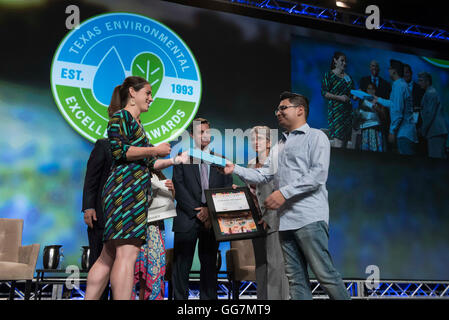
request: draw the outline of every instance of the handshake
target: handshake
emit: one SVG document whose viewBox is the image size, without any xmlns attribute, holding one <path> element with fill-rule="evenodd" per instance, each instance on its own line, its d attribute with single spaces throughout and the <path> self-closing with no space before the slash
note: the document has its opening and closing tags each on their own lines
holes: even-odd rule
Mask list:
<svg viewBox="0 0 449 320">
<path fill-rule="evenodd" d="M 235 164 L 229 161 L 226 161 L 226 166 L 219 169 L 223 174 L 228 175 L 233 173 L 234 172 Z"/>
<path fill-rule="evenodd" d="M 286 202 L 286 198 L 283 195 L 279 190 L 276 190 L 270 195 L 265 199 L 264 204 L 266 208 L 271 210 L 275 210 L 279 208 Z M 222 173 L 227 175 L 233 173 L 236 165 L 229 161 L 226 161 L 226 166 L 219 169 Z M 255 170 L 253 169 L 246 169 L 249 170 Z"/>
</svg>

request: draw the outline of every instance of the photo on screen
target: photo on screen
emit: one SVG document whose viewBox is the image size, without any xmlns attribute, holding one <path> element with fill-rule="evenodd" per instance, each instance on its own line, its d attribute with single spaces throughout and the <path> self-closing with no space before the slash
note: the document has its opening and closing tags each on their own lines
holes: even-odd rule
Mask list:
<svg viewBox="0 0 449 320">
<path fill-rule="evenodd" d="M 333 147 L 375 152 L 387 152 L 408 155 L 420 155 L 433 158 L 444 158 L 448 144 L 449 112 L 449 61 L 374 47 L 368 47 L 363 41 L 354 41 L 350 43 L 341 43 L 320 38 L 291 35 L 291 67 L 292 91 L 301 93 L 310 98 L 311 111 L 308 123 L 313 127 L 322 129 L 328 136 Z"/>
</svg>

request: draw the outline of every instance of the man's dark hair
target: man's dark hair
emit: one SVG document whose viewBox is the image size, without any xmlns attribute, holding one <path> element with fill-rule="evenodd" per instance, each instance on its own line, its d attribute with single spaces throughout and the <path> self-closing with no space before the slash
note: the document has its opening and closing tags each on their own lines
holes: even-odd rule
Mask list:
<svg viewBox="0 0 449 320">
<path fill-rule="evenodd" d="M 413 71 L 410 65 L 408 64 L 403 64 L 403 66 L 404 72 L 407 67 L 409 69 L 411 74 L 413 74 Z"/>
<path fill-rule="evenodd" d="M 208 120 L 204 118 L 198 117 L 193 120 L 189 130 L 190 134 L 194 135 L 193 134 L 194 125 L 203 124 L 208 124 L 210 128 L 210 124 Z"/>
<path fill-rule="evenodd" d="M 418 78 L 421 78 L 429 82 L 429 85 L 432 85 L 432 77 L 430 73 L 426 72 L 421 72 L 418 74 Z"/>
<path fill-rule="evenodd" d="M 280 101 L 287 99 L 293 104 L 296 106 L 303 106 L 305 111 L 305 116 L 306 120 L 307 120 L 309 113 L 309 99 L 305 96 L 301 94 L 291 93 L 293 92 L 284 91 L 286 92 L 281 93 L 280 97 Z"/>
<path fill-rule="evenodd" d="M 390 68 L 395 70 L 401 78 L 403 77 L 404 73 L 404 65 L 401 61 L 392 59 L 390 61 Z"/>
</svg>

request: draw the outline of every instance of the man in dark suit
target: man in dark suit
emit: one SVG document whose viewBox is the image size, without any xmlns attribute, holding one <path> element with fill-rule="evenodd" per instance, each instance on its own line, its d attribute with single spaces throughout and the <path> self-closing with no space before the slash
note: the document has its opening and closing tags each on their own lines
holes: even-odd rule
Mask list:
<svg viewBox="0 0 449 320">
<path fill-rule="evenodd" d="M 414 112 L 420 112 L 421 106 L 421 102 L 423 95 L 424 97 L 425 90 L 424 90 L 414 81 L 413 80 L 413 72 L 411 66 L 407 64 L 404 64 L 404 74 L 403 78 L 407 84 L 412 95 L 413 104 L 413 108 Z"/>
<path fill-rule="evenodd" d="M 87 231 L 90 250 L 89 263 L 89 269 L 93 265 L 100 255 L 103 245 L 103 235 L 105 223 L 102 204 L 102 193 L 104 185 L 109 175 L 112 163 L 112 158 L 109 139 L 100 139 L 97 140 L 88 160 L 86 173 L 84 182 L 82 211 L 84 212 L 84 220 L 88 227 Z M 101 300 L 107 300 L 108 294 L 108 285 L 102 295 Z"/>
<path fill-rule="evenodd" d="M 200 274 L 200 299 L 205 300 L 217 299 L 217 256 L 218 246 L 209 219 L 209 215 L 204 194 L 204 190 L 212 188 L 232 187 L 232 177 L 221 174 L 215 166 L 204 163 L 196 164 L 191 158 L 191 163 L 174 166 L 173 173 L 173 183 L 176 191 L 177 215 L 173 220 L 174 242 L 174 251 L 172 280 L 174 291 L 174 298 L 178 300 L 188 300 L 189 273 L 192 265 L 196 244 L 199 239 L 198 252 L 201 265 Z M 208 148 L 210 141 L 210 124 L 206 119 L 198 118 L 193 121 L 190 136 L 194 139 L 195 148 L 200 149 L 204 152 L 210 152 Z"/>
<path fill-rule="evenodd" d="M 391 84 L 386 80 L 379 76 L 380 68 L 378 62 L 372 59 L 369 66 L 370 70 L 370 75 L 365 77 L 360 78 L 359 87 L 361 90 L 365 90 L 369 83 L 373 83 L 376 88 L 376 96 L 386 99 L 390 99 L 389 98 L 391 91 Z"/>
</svg>

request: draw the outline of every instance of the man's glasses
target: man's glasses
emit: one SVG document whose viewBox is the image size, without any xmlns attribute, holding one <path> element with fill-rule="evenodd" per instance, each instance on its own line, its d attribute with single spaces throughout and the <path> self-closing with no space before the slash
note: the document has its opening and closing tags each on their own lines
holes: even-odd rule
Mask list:
<svg viewBox="0 0 449 320">
<path fill-rule="evenodd" d="M 275 114 L 275 115 L 279 112 L 283 111 L 291 107 L 299 107 L 296 105 L 281 105 L 277 107 L 274 112 Z"/>
</svg>

